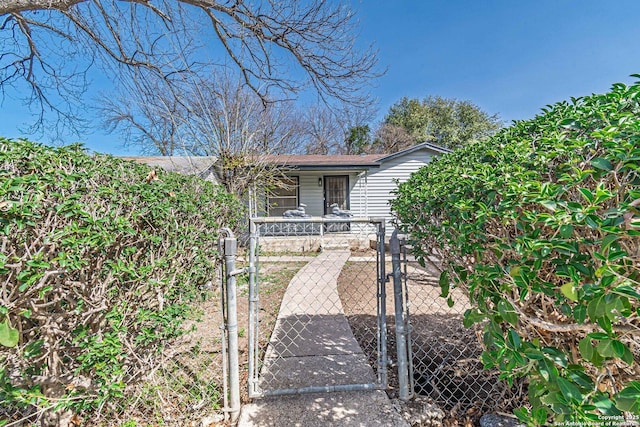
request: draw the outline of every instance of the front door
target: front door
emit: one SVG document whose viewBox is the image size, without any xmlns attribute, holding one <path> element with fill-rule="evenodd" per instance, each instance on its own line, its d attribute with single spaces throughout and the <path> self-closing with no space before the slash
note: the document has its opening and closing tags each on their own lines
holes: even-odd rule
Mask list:
<svg viewBox="0 0 640 427">
<path fill-rule="evenodd" d="M 336 203 L 341 210 L 349 210 L 348 199 L 348 189 L 349 177 L 345 175 L 343 176 L 324 176 L 324 206 L 325 214 L 332 214 L 332 205 Z"/>
</svg>

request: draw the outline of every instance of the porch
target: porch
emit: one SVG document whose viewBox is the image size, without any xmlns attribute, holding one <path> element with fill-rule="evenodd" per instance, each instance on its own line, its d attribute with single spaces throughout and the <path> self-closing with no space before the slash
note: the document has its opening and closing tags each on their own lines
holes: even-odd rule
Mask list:
<svg viewBox="0 0 640 427">
<path fill-rule="evenodd" d="M 253 227 L 252 234 L 260 236 L 260 252 L 310 252 L 310 253 L 333 249 L 348 249 L 354 251 L 361 251 L 371 249 L 376 247 L 379 220 L 375 220 L 368 218 L 326 218 L 320 217 L 298 218 L 266 217 L 252 218 Z"/>
</svg>

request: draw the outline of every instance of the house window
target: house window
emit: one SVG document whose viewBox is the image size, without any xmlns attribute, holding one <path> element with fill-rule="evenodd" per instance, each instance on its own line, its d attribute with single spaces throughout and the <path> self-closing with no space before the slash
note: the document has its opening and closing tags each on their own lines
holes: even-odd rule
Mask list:
<svg viewBox="0 0 640 427">
<path fill-rule="evenodd" d="M 297 208 L 299 204 L 298 200 L 299 178 L 297 177 L 291 177 L 283 181 L 284 186 L 277 187 L 272 190 L 270 195 L 267 198 L 267 210 L 268 216 L 281 216 L 285 211 Z"/>
</svg>

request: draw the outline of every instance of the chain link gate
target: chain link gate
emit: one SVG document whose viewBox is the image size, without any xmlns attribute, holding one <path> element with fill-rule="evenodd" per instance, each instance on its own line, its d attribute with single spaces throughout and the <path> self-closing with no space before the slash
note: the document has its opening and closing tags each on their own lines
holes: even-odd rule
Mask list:
<svg viewBox="0 0 640 427">
<path fill-rule="evenodd" d="M 248 328 L 249 348 L 248 386 L 250 398 L 299 393 L 385 389 L 387 385 L 386 301 L 385 280 L 385 223 L 383 219 L 341 218 L 253 218 L 250 222 L 249 257 L 249 324 Z M 276 273 L 286 267 L 295 269 L 296 273 L 288 283 L 274 285 L 287 286 L 277 316 L 269 325 L 261 304 L 262 287 L 267 292 L 279 279 Z M 350 323 L 360 321 L 376 327 L 359 328 L 356 337 Z M 356 268 L 348 278 L 341 274 L 346 263 Z M 360 343 L 367 343 L 376 350 L 374 356 L 365 353 Z M 353 313 L 353 306 L 362 309 L 362 313 Z M 349 320 L 345 315 L 345 309 L 350 310 Z"/>
</svg>

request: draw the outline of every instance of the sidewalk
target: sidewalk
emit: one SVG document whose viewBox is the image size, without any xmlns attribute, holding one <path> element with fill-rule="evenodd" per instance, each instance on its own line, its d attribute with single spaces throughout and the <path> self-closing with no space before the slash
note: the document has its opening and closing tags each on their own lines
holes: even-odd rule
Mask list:
<svg viewBox="0 0 640 427">
<path fill-rule="evenodd" d="M 290 283 L 284 296 L 271 341 L 267 349 L 261 375 L 264 389 L 293 389 L 312 386 L 325 387 L 335 385 L 373 383 L 377 378 L 352 333 L 343 311 L 337 288 L 337 279 L 343 266 L 351 254 L 348 250 L 325 251 L 302 268 Z M 239 427 L 288 426 L 312 427 L 319 426 L 392 426 L 403 427 L 408 425 L 392 406 L 385 392 L 380 390 L 298 394 L 258 399 L 243 407 L 238 423 Z"/>
</svg>

